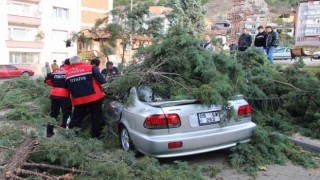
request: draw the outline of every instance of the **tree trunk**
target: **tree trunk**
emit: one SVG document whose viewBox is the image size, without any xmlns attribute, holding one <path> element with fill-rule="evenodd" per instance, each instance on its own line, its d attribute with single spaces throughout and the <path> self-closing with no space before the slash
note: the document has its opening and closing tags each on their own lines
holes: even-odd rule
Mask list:
<svg viewBox="0 0 320 180">
<path fill-rule="evenodd" d="M 37 142 L 34 137 L 27 137 L 20 146 L 15 152 L 11 159 L 8 163 L 3 170 L 3 173 L 2 178 L 6 179 L 11 179 L 17 174 L 17 170 L 18 172 L 21 165 L 26 161 L 33 149 L 36 144 L 37 146 Z"/>
</svg>

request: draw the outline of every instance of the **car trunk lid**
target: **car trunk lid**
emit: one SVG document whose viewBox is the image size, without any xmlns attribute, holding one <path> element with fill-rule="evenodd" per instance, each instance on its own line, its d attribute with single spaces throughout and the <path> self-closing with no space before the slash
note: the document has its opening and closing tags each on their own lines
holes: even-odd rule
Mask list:
<svg viewBox="0 0 320 180">
<path fill-rule="evenodd" d="M 203 130 L 216 128 L 220 128 L 224 126 L 228 126 L 240 123 L 234 120 L 228 112 L 228 108 L 230 107 L 218 105 L 207 105 L 201 104 L 201 102 L 197 100 L 183 100 L 179 101 L 170 101 L 164 102 L 150 103 L 151 106 L 161 107 L 164 114 L 178 114 L 181 122 L 181 126 L 177 128 L 169 128 L 169 134 L 177 133 L 198 131 Z M 247 103 L 243 100 L 235 100 L 230 103 L 236 111 L 241 104 Z"/>
</svg>

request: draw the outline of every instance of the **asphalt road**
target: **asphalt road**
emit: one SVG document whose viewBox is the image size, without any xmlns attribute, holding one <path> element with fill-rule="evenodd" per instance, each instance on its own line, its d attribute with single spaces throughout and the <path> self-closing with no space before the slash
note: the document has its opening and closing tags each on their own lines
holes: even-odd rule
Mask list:
<svg viewBox="0 0 320 180">
<path fill-rule="evenodd" d="M 182 161 L 188 162 L 191 166 L 198 167 L 196 166 L 209 167 L 213 167 L 222 171 L 213 177 L 206 176 L 206 179 L 225 180 L 251 180 L 255 179 L 260 180 L 306 180 L 304 179 L 313 180 L 320 180 L 320 169 L 306 169 L 300 166 L 297 166 L 289 162 L 285 165 L 270 165 L 266 166 L 267 170 L 265 171 L 259 171 L 257 177 L 253 177 L 246 174 L 239 173 L 236 169 L 232 168 L 229 162 L 230 149 L 221 150 L 212 152 L 195 155 L 174 158 L 160 159 L 159 161 L 162 163 L 168 163 L 170 164 L 177 160 Z"/>
</svg>

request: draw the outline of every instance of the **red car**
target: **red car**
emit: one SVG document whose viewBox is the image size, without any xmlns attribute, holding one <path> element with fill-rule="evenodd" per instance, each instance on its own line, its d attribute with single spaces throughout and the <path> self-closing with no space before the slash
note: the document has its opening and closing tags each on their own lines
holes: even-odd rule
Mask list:
<svg viewBox="0 0 320 180">
<path fill-rule="evenodd" d="M 11 65 L 0 65 L 0 78 L 15 77 L 19 77 L 23 75 L 26 76 L 33 76 L 34 74 L 34 72 L 32 70 L 28 69 L 19 68 Z"/>
</svg>

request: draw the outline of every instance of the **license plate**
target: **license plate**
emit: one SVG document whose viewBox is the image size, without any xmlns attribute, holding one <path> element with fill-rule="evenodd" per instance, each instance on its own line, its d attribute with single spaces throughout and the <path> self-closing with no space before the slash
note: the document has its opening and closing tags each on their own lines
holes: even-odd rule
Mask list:
<svg viewBox="0 0 320 180">
<path fill-rule="evenodd" d="M 202 113 L 198 113 L 198 117 L 199 123 L 200 126 L 205 125 L 213 124 L 218 123 L 220 122 L 220 118 L 218 110 L 217 112 L 210 112 Z"/>
</svg>

